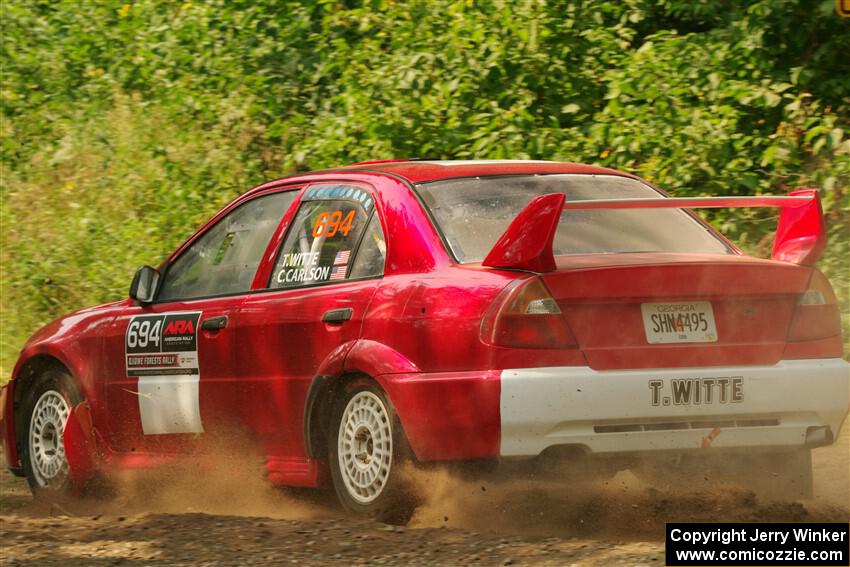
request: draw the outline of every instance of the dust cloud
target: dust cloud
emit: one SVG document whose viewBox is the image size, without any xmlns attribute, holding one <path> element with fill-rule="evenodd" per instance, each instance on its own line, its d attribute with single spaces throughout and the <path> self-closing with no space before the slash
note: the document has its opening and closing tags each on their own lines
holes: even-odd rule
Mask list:
<svg viewBox="0 0 850 567">
<path fill-rule="evenodd" d="M 611 480 L 563 485 L 548 481 L 481 482 L 475 483 L 453 477 L 443 472 L 427 472 L 419 481 L 427 490 L 428 497 L 410 522 L 411 527 L 458 527 L 474 530 L 547 537 L 583 537 L 645 540 L 663 538 L 664 522 L 715 522 L 848 521 L 847 507 L 815 501 L 792 501 L 763 498 L 751 490 L 730 484 L 685 491 L 667 488 L 661 489 L 646 484 L 627 472 L 620 472 Z"/>
<path fill-rule="evenodd" d="M 222 437 L 215 445 L 208 445 L 196 453 L 181 456 L 173 462 L 152 467 L 109 472 L 109 478 L 94 483 L 84 498 L 63 498 L 58 501 L 54 495 L 42 502 L 34 502 L 35 508 L 53 507 L 72 515 L 126 515 L 155 513 L 170 514 L 199 513 L 217 515 L 264 517 L 297 520 L 316 520 L 329 518 L 337 514 L 327 492 L 304 489 L 285 489 L 274 486 L 266 480 L 265 462 L 251 442 L 233 435 L 229 438 Z"/>
<path fill-rule="evenodd" d="M 775 474 L 769 467 L 757 464 L 746 474 L 736 470 L 737 480 L 721 479 L 689 473 L 673 484 L 667 479 L 639 478 L 630 471 L 620 471 L 608 480 L 559 482 L 551 480 L 520 480 L 496 477 L 477 481 L 467 480 L 444 469 L 415 471 L 411 475 L 424 501 L 411 520 L 409 526 L 427 528 L 443 526 L 542 537 L 590 537 L 599 539 L 640 540 L 663 540 L 665 522 L 776 522 L 817 521 L 850 522 L 850 433 L 846 429 L 834 445 L 813 451 L 815 495 L 813 499 L 794 499 L 759 489 L 766 477 Z"/>
<path fill-rule="evenodd" d="M 405 472 L 421 503 L 406 526 L 410 528 L 453 528 L 510 535 L 628 541 L 655 541 L 663 539 L 665 522 L 716 522 L 849 521 L 850 515 L 850 436 L 846 430 L 836 444 L 814 451 L 815 498 L 796 500 L 773 494 L 763 494 L 752 488 L 760 478 L 771 474 L 770 469 L 753 470 L 751 479 L 742 477 L 739 482 L 685 474 L 678 483 L 637 476 L 629 471 L 620 471 L 608 479 L 561 481 L 550 476 L 545 480 L 529 480 L 496 473 L 475 480 L 442 467 L 405 467 Z M 152 469 L 122 472 L 91 498 L 56 503 L 34 503 L 29 512 L 44 513 L 40 506 L 58 506 L 71 515 L 203 514 L 260 517 L 301 521 L 343 519 L 345 514 L 336 506 L 332 491 L 280 489 L 265 480 L 264 461 L 242 443 L 229 443 L 176 463 Z"/>
</svg>

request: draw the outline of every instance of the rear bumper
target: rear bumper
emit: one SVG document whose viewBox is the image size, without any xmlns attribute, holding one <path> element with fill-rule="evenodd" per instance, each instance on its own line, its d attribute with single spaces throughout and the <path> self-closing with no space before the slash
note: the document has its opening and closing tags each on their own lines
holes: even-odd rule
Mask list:
<svg viewBox="0 0 850 567">
<path fill-rule="evenodd" d="M 618 371 L 595 371 L 586 367 L 540 368 L 504 370 L 500 378 L 500 413 L 501 431 L 499 452 L 501 456 L 534 456 L 551 446 L 566 445 L 579 446 L 592 453 L 613 453 L 716 448 L 799 447 L 830 443 L 837 436 L 850 406 L 850 364 L 840 359 L 785 360 L 773 366 L 750 366 Z"/>
</svg>

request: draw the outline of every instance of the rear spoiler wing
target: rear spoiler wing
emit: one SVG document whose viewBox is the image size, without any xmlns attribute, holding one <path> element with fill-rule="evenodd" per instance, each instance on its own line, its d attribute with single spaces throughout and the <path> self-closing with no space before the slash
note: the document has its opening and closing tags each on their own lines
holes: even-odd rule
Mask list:
<svg viewBox="0 0 850 567">
<path fill-rule="evenodd" d="M 556 267 L 552 247 L 562 210 L 619 209 L 779 207 L 781 211 L 771 256 L 775 260 L 810 266 L 814 265 L 821 256 L 826 245 L 826 229 L 819 195 L 816 189 L 807 188 L 794 191 L 787 196 L 619 199 L 567 201 L 563 193 L 546 194 L 535 198 L 519 213 L 485 258 L 481 265 L 495 268 L 528 270 L 541 273 L 554 271 Z"/>
</svg>

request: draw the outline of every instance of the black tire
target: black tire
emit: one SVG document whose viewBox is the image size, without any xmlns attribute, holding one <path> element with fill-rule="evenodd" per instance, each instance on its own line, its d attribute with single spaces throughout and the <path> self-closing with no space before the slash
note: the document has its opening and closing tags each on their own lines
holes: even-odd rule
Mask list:
<svg viewBox="0 0 850 567">
<path fill-rule="evenodd" d="M 368 378 L 357 378 L 344 385 L 342 392 L 333 403 L 328 439 L 329 466 L 336 495 L 343 508 L 350 513 L 392 524 L 403 525 L 410 520 L 418 503 L 410 482 L 404 476 L 401 465 L 409 456 L 407 444 L 394 408 L 384 392 Z M 350 404 L 357 408 L 361 404 L 369 405 L 376 414 L 383 413 L 379 426 L 371 427 L 366 422 L 348 421 L 355 424 L 356 434 L 349 450 L 349 458 L 340 459 L 339 438 L 343 419 Z M 365 479 L 358 490 L 353 477 L 359 471 Z M 343 461 L 348 461 L 355 472 L 343 471 Z M 377 468 L 374 475 L 368 474 L 370 465 Z M 351 454 L 363 455 L 361 459 L 352 459 Z M 376 471 L 386 472 L 385 476 Z"/>
<path fill-rule="evenodd" d="M 67 413 L 62 417 L 62 402 L 68 411 L 83 400 L 72 378 L 66 371 L 59 369 L 50 369 L 35 377 L 30 387 L 23 395 L 21 408 L 22 428 L 19 437 L 21 460 L 25 477 L 34 495 L 39 497 L 66 496 L 70 491 L 70 483 L 62 436 L 67 418 Z M 42 415 L 42 420 L 34 419 L 37 404 Z M 56 419 L 49 415 L 51 408 L 56 411 Z M 56 474 L 50 474 L 55 469 Z M 57 427 L 61 421 L 61 428 Z"/>
</svg>

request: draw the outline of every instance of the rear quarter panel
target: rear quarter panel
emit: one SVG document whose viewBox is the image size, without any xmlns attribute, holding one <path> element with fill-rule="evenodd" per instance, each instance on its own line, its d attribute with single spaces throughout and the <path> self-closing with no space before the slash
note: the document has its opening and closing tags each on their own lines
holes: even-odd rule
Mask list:
<svg viewBox="0 0 850 567">
<path fill-rule="evenodd" d="M 483 272 L 454 267 L 428 274 L 415 274 L 385 278 L 371 302 L 364 324 L 362 338 L 379 342 L 402 354 L 423 372 L 439 372 L 484 369 L 492 365 L 491 354 L 479 338 L 479 329 L 482 316 L 497 295 L 516 275 L 494 272 Z"/>
</svg>

